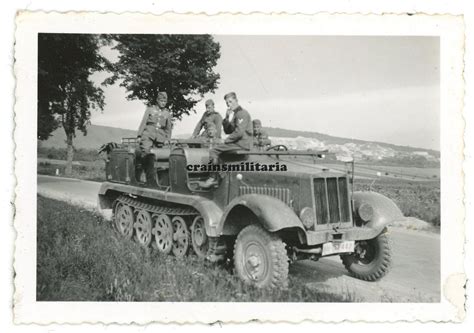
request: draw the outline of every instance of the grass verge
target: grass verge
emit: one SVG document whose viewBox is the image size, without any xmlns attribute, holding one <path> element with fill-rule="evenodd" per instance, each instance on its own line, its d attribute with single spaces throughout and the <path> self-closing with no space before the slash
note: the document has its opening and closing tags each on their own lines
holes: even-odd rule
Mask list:
<svg viewBox="0 0 474 333">
<path fill-rule="evenodd" d="M 97 160 L 99 161 L 87 162 L 82 161 L 80 165 L 72 165 L 72 174 L 68 176 L 68 177 L 86 180 L 99 181 L 105 181 L 105 162 L 102 160 Z M 65 172 L 66 164 L 60 164 L 48 161 L 43 161 L 37 163 L 37 173 L 44 175 L 61 176 L 65 176 Z"/>
<path fill-rule="evenodd" d="M 307 287 L 303 281 L 290 275 L 289 289 L 259 289 L 245 284 L 232 274 L 232 268 L 206 263 L 191 255 L 181 260 L 169 255 L 161 255 L 150 249 L 144 249 L 134 242 L 124 240 L 114 230 L 111 224 L 98 215 L 66 203 L 38 196 L 37 229 L 37 301 L 137 301 L 238 302 L 356 302 L 354 295 L 336 295 Z"/>
</svg>

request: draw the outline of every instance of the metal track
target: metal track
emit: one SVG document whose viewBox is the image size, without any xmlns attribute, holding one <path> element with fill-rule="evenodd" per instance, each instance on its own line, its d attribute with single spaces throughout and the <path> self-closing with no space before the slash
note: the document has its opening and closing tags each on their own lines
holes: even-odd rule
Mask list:
<svg viewBox="0 0 474 333">
<path fill-rule="evenodd" d="M 200 215 L 198 211 L 191 207 L 167 207 L 146 203 L 138 199 L 126 195 L 122 195 L 116 199 L 114 206 L 115 207 L 117 203 L 123 203 L 135 209 L 145 210 L 153 214 L 165 214 L 171 216 L 195 216 Z M 224 240 L 219 237 L 208 237 L 209 244 L 208 253 L 207 251 L 206 259 L 212 262 L 224 261 L 228 249 Z"/>
<path fill-rule="evenodd" d="M 199 215 L 198 211 L 191 207 L 184 206 L 182 207 L 169 207 L 146 203 L 138 199 L 132 198 L 128 196 L 123 195 L 117 198 L 116 202 L 120 202 L 128 205 L 136 209 L 142 209 L 147 211 L 151 213 L 159 214 L 163 214 L 175 216 L 175 215 L 182 216 L 186 216 Z"/>
</svg>

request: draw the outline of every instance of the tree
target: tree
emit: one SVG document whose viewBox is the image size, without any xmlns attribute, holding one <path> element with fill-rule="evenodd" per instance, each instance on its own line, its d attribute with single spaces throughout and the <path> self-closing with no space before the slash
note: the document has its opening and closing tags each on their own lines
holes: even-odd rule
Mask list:
<svg viewBox="0 0 474 333">
<path fill-rule="evenodd" d="M 157 91 L 166 91 L 168 95 L 168 107 L 175 118 L 181 119 L 183 114 L 189 114 L 205 93 L 212 92 L 216 89 L 220 76 L 213 71 L 220 56 L 220 45 L 209 35 L 124 35 L 111 35 L 111 37 L 117 44 L 113 47 L 120 52 L 119 59 L 114 65 L 114 75 L 104 82 L 111 84 L 121 79 L 120 85 L 126 88 L 129 93 L 127 99 L 131 100 L 136 99 L 143 100 L 147 105 L 156 104 Z"/>
<path fill-rule="evenodd" d="M 38 35 L 38 140 L 46 140 L 55 129 L 61 125 L 66 133 L 67 155 L 66 174 L 72 174 L 72 162 L 74 154 L 73 139 L 76 134 L 76 129 L 87 135 L 87 126 L 90 122 L 91 109 L 103 110 L 104 104 L 103 89 L 95 86 L 90 77 L 93 72 L 108 68 L 109 63 L 99 52 L 100 47 L 108 41 L 99 35 L 83 34 L 47 34 L 43 33 Z"/>
</svg>

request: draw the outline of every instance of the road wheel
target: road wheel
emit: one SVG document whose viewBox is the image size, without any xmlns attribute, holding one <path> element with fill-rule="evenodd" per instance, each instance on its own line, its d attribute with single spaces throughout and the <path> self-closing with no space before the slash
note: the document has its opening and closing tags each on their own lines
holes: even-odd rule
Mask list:
<svg viewBox="0 0 474 333">
<path fill-rule="evenodd" d="M 277 235 L 270 233 L 259 225 L 249 225 L 240 232 L 236 240 L 234 247 L 234 265 L 238 276 L 244 281 L 255 285 L 258 287 L 286 287 L 288 275 L 288 258 L 284 243 Z"/>
<path fill-rule="evenodd" d="M 184 257 L 187 253 L 190 245 L 190 234 L 185 221 L 182 217 L 176 216 L 172 219 L 173 233 L 173 244 L 172 251 L 175 256 L 180 258 Z"/>
<path fill-rule="evenodd" d="M 357 242 L 354 254 L 341 256 L 342 261 L 347 270 L 355 277 L 362 280 L 371 281 L 375 281 L 380 279 L 389 271 L 391 264 L 391 248 L 388 235 L 387 234 L 387 229 L 385 229 L 378 236 L 370 240 Z"/>
<path fill-rule="evenodd" d="M 209 240 L 207 236 L 204 224 L 204 220 L 202 216 L 197 216 L 194 220 L 191 227 L 191 238 L 193 249 L 197 256 L 202 259 L 206 258 L 209 247 Z"/>
<path fill-rule="evenodd" d="M 161 253 L 165 254 L 169 254 L 171 251 L 173 243 L 173 230 L 170 218 L 164 214 L 156 215 L 158 214 L 153 214 L 152 217 L 153 224 L 154 226 L 152 230 L 155 240 L 154 247 Z"/>
<path fill-rule="evenodd" d="M 143 246 L 147 248 L 150 244 L 152 239 L 152 220 L 151 216 L 148 212 L 144 210 L 140 210 L 136 216 L 136 220 L 134 224 L 135 230 L 135 237 L 138 243 Z"/>
<path fill-rule="evenodd" d="M 131 207 L 123 203 L 118 203 L 116 207 L 114 219 L 115 221 L 115 225 L 120 234 L 127 239 L 131 239 L 133 235 L 134 217 L 133 211 Z"/>
</svg>

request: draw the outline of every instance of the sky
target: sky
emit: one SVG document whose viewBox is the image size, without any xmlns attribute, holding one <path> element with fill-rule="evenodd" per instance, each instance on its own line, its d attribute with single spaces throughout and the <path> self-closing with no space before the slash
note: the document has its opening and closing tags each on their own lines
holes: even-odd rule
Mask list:
<svg viewBox="0 0 474 333">
<path fill-rule="evenodd" d="M 236 91 L 241 106 L 249 111 L 253 119 L 261 119 L 263 126 L 317 132 L 342 137 L 384 142 L 439 150 L 440 139 L 439 108 L 439 39 L 435 37 L 404 37 L 390 36 L 376 37 L 342 36 L 220 36 L 213 36 L 221 46 L 221 56 L 214 71 L 221 75 L 218 88 L 214 94 L 207 94 L 195 109 L 196 113 L 176 122 L 172 133 L 177 135 L 190 134 L 205 108 L 204 100 L 211 97 L 216 103 L 216 110 L 224 116 L 226 108 L 223 96 L 230 91 Z M 103 112 L 93 112 L 91 120 L 92 124 L 132 129 L 137 129 L 146 108 L 141 101 L 126 101 L 126 90 L 117 84 L 105 88 L 106 105 Z M 93 76 L 96 83 L 100 83 L 108 74 L 100 73 Z M 108 52 L 111 58 L 117 55 Z"/>
</svg>

